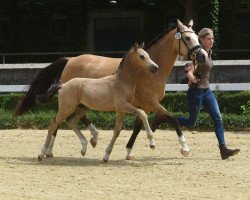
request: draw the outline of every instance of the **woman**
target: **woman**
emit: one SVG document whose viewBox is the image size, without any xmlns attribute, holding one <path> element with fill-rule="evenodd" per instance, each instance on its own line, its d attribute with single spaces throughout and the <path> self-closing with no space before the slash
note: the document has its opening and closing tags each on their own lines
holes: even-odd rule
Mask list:
<svg viewBox="0 0 250 200">
<path fill-rule="evenodd" d="M 177 117 L 178 120 L 181 126 L 194 127 L 201 109 L 202 103 L 208 111 L 214 123 L 215 127 L 215 133 L 218 140 L 221 157 L 223 160 L 228 158 L 228 157 L 236 155 L 241 149 L 227 149 L 224 136 L 224 131 L 222 119 L 219 108 L 218 103 L 213 93 L 209 87 L 209 78 L 210 72 L 213 66 L 211 58 L 212 51 L 211 48 L 213 47 L 214 39 L 213 31 L 208 28 L 203 28 L 198 34 L 199 41 L 203 47 L 208 53 L 209 57 L 206 63 L 201 65 L 197 66 L 193 63 L 188 63 L 185 67 L 185 72 L 187 77 L 189 81 L 189 87 L 187 95 L 188 99 L 189 118 L 181 117 Z"/>
</svg>

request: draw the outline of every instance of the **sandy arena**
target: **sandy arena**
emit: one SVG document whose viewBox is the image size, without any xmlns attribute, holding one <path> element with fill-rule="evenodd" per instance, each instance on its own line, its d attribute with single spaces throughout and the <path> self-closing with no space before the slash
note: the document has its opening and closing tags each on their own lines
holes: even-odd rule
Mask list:
<svg viewBox="0 0 250 200">
<path fill-rule="evenodd" d="M 152 151 L 148 146 L 145 130 L 140 134 L 133 151 L 136 159 L 132 161 L 125 160 L 126 152 L 125 146 L 132 131 L 122 131 L 108 162 L 103 164 L 102 160 L 106 146 L 111 138 L 112 131 L 100 131 L 99 143 L 94 150 L 89 143 L 86 157 L 81 157 L 79 140 L 71 130 L 59 130 L 54 149 L 54 158 L 45 158 L 41 161 L 36 160 L 46 136 L 46 130 L 0 130 L 1 149 L 0 154 L 0 199 L 9 200 L 62 200 L 67 199 L 71 200 L 84 199 L 90 200 L 94 199 L 107 200 L 135 200 L 148 199 L 153 200 L 164 199 L 203 199 L 250 200 L 250 132 L 240 133 L 226 132 L 226 139 L 230 147 L 238 147 L 242 149 L 239 154 L 224 161 L 220 159 L 217 143 L 213 132 L 192 133 L 188 131 L 184 132 L 191 150 L 189 157 L 185 158 L 179 153 L 180 147 L 175 132 L 159 130 L 155 131 L 156 149 Z M 86 138 L 90 139 L 90 133 L 85 131 Z"/>
</svg>

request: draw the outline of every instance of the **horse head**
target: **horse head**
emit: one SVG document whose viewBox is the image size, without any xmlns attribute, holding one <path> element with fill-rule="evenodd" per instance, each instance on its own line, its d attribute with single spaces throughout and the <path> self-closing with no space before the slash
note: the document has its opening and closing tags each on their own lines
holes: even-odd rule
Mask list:
<svg viewBox="0 0 250 200">
<path fill-rule="evenodd" d="M 141 44 L 135 43 L 129 53 L 129 54 L 133 55 L 131 56 L 132 60 L 131 61 L 135 67 L 139 70 L 143 69 L 145 70 L 149 70 L 153 73 L 157 72 L 158 70 L 158 66 L 149 56 L 147 52 L 143 49 L 144 45 L 144 43 Z"/>
<path fill-rule="evenodd" d="M 192 60 L 197 60 L 199 64 L 200 63 L 204 63 L 209 55 L 207 53 L 200 44 L 198 40 L 198 36 L 195 33 L 192 28 L 193 24 L 193 20 L 190 21 L 188 25 L 186 25 L 182 24 L 178 19 L 177 21 L 177 32 L 175 36 L 175 38 L 179 40 L 179 43 L 178 48 L 179 54 L 183 55 L 184 57 L 188 57 Z"/>
</svg>

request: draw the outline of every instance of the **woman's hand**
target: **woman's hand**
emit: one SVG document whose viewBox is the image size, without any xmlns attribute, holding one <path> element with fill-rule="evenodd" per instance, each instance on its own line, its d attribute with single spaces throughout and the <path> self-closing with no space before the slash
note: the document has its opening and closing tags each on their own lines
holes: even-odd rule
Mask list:
<svg viewBox="0 0 250 200">
<path fill-rule="evenodd" d="M 198 81 L 197 77 L 193 75 L 191 75 L 189 79 L 192 83 L 197 83 Z"/>
<path fill-rule="evenodd" d="M 194 75 L 194 71 L 195 71 L 193 63 L 191 62 L 192 63 L 187 63 L 185 66 L 185 71 L 186 75 L 190 82 L 195 83 L 196 83 L 201 79 L 199 79 Z"/>
</svg>

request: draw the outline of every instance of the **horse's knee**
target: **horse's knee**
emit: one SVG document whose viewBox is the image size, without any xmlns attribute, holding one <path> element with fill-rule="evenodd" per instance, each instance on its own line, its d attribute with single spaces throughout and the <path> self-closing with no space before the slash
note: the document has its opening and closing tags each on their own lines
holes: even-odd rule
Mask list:
<svg viewBox="0 0 250 200">
<path fill-rule="evenodd" d="M 87 127 L 92 124 L 91 123 L 91 122 L 86 116 L 85 114 L 84 116 L 80 118 L 81 122 Z"/>
<path fill-rule="evenodd" d="M 156 115 L 154 120 L 152 124 L 151 125 L 152 131 L 155 131 L 161 124 L 166 123 L 170 124 L 171 125 L 177 129 L 179 129 L 180 125 L 178 120 L 173 116 L 169 115 L 171 114 L 163 113 L 165 114 L 158 114 Z"/>
<path fill-rule="evenodd" d="M 56 132 L 60 124 L 61 123 L 57 121 L 55 117 L 51 122 L 48 128 L 54 135 L 54 132 Z"/>
<path fill-rule="evenodd" d="M 113 134 L 114 132 L 114 137 L 118 138 L 120 134 L 121 130 L 119 127 L 118 129 L 114 129 Z"/>
<path fill-rule="evenodd" d="M 75 120 L 72 118 L 67 118 L 66 121 L 68 125 L 71 129 L 74 129 L 76 121 L 75 123 Z"/>
<path fill-rule="evenodd" d="M 145 111 L 141 110 L 138 111 L 139 114 L 138 115 L 141 119 L 143 122 L 145 119 L 148 120 L 148 116 Z"/>
<path fill-rule="evenodd" d="M 72 114 L 70 116 L 66 118 L 66 122 L 67 122 L 69 126 L 71 126 L 75 124 L 77 120 L 76 115 Z"/>
<path fill-rule="evenodd" d="M 152 122 L 151 127 L 152 131 L 155 131 L 162 123 L 166 123 L 167 121 L 167 115 L 166 114 L 162 115 L 164 114 L 159 115 L 157 114 L 154 119 L 153 124 Z"/>
</svg>

